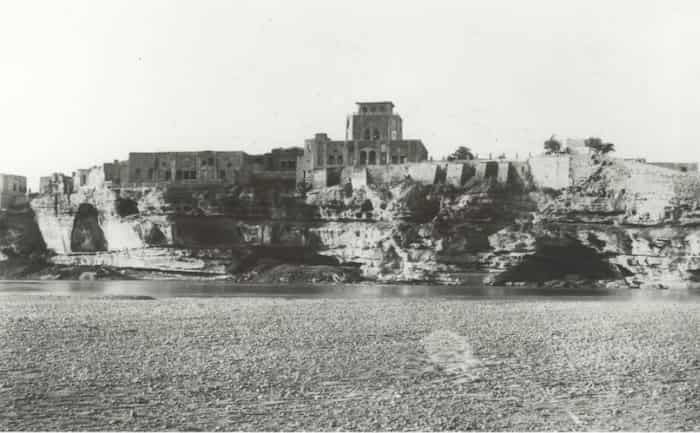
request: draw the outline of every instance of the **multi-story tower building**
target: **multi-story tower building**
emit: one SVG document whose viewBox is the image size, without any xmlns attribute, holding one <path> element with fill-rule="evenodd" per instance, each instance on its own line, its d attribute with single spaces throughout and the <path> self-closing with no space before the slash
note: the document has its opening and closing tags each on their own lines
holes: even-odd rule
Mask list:
<svg viewBox="0 0 700 433">
<path fill-rule="evenodd" d="M 347 118 L 345 140 L 333 140 L 324 133 L 318 133 L 311 139 L 305 140 L 304 153 L 298 164 L 298 179 L 306 178 L 307 172 L 320 168 L 358 166 L 400 164 L 427 160 L 428 152 L 420 139 L 403 139 L 403 120 L 394 110 L 394 103 L 387 101 L 381 102 L 357 102 L 358 110 Z"/>
</svg>

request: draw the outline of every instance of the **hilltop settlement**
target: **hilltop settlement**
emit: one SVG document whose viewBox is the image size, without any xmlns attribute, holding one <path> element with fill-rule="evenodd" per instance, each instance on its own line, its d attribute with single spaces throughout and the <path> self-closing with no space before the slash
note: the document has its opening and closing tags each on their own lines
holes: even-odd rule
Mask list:
<svg viewBox="0 0 700 433">
<path fill-rule="evenodd" d="M 255 156 L 240 150 L 184 152 L 131 152 L 125 160 L 115 160 L 67 174 L 55 173 L 41 178 L 38 193 L 28 194 L 26 177 L 0 174 L 0 273 L 6 278 L 58 279 L 141 278 L 190 278 L 275 283 L 372 281 L 564 286 L 592 284 L 614 287 L 686 288 L 695 285 L 700 273 L 700 176 L 697 163 L 653 163 L 612 157 L 612 146 L 595 139 L 548 140 L 545 153 L 523 159 L 473 155 L 470 150 L 439 161 L 430 158 L 427 146 L 419 139 L 403 138 L 403 121 L 392 102 L 357 102 L 357 111 L 345 117 L 345 137 L 336 140 L 321 132 L 303 142 L 303 147 L 279 148 Z"/>
</svg>

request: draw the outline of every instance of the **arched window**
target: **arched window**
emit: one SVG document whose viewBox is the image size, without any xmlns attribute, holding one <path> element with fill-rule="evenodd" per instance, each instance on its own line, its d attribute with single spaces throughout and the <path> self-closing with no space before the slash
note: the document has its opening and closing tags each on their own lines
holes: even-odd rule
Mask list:
<svg viewBox="0 0 700 433">
<path fill-rule="evenodd" d="M 382 137 L 381 136 L 380 132 L 378 128 L 374 128 L 373 133 L 373 138 L 374 140 L 378 140 Z"/>
<path fill-rule="evenodd" d="M 342 156 L 338 156 L 337 159 L 337 164 L 342 165 L 343 163 L 343 158 Z"/>
<path fill-rule="evenodd" d="M 370 151 L 368 156 L 369 156 L 368 166 L 369 165 L 376 165 L 376 152 L 374 151 Z"/>
<path fill-rule="evenodd" d="M 366 140 L 370 140 L 371 138 L 370 130 L 368 127 L 364 132 L 364 139 Z"/>
<path fill-rule="evenodd" d="M 335 157 L 333 155 L 329 155 L 328 158 L 328 165 L 334 165 L 335 163 Z"/>
</svg>

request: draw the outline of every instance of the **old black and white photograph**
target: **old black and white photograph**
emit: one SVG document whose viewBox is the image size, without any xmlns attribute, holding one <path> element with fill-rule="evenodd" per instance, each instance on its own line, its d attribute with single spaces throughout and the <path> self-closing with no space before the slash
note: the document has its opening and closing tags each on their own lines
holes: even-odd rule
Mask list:
<svg viewBox="0 0 700 433">
<path fill-rule="evenodd" d="M 427 431 L 700 431 L 700 2 L 693 0 L 354 0 L 0 0 L 0 431 L 263 431 L 380 432 Z"/>
</svg>

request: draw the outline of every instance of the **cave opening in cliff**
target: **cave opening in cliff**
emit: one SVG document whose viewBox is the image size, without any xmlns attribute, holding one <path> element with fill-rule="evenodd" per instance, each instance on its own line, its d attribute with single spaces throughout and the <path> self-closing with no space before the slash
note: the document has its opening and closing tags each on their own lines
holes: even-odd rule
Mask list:
<svg viewBox="0 0 700 433">
<path fill-rule="evenodd" d="M 564 240 L 537 240 L 535 254 L 527 257 L 518 265 L 500 275 L 496 280 L 500 282 L 514 281 L 543 282 L 553 280 L 565 280 L 588 281 L 607 279 L 617 279 L 624 276 L 619 268 L 608 262 L 605 257 L 592 248 L 584 246 L 578 240 L 568 239 Z"/>
<path fill-rule="evenodd" d="M 127 216 L 139 214 L 139 210 L 137 202 L 131 199 L 125 198 L 118 198 L 115 202 L 115 209 L 117 213 L 120 217 L 127 217 Z"/>
<path fill-rule="evenodd" d="M 107 242 L 103 231 L 99 224 L 98 218 L 99 214 L 96 208 L 92 204 L 84 203 L 79 205 L 78 210 L 75 216 L 71 236 L 71 252 L 90 252 L 107 251 Z"/>
</svg>

